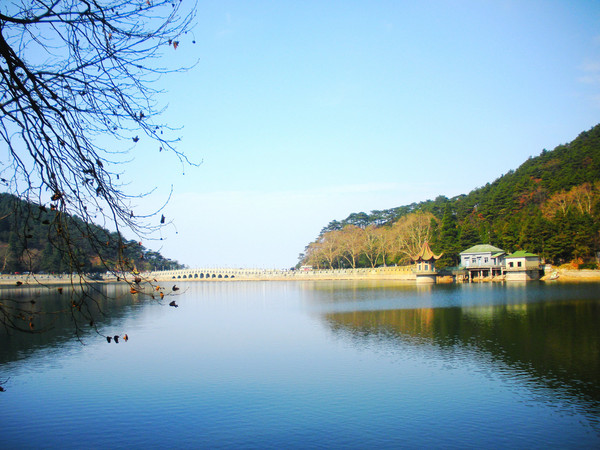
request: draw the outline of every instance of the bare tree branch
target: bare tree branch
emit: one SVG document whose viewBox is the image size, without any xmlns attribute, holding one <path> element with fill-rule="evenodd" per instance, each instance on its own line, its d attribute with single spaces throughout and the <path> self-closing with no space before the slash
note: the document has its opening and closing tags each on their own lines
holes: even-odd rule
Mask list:
<svg viewBox="0 0 600 450">
<path fill-rule="evenodd" d="M 140 141 L 161 151 L 173 153 L 183 165 L 194 164 L 175 145 L 178 139 L 171 136 L 174 129 L 157 121 L 164 110 L 155 99 L 161 92 L 154 84 L 165 74 L 187 69 L 160 67 L 159 62 L 165 52 L 175 52 L 193 25 L 195 6 L 181 0 L 21 0 L 0 3 L 0 140 L 5 143 L 6 153 L 0 163 L 0 182 L 9 193 L 53 211 L 54 215 L 48 225 L 48 240 L 64 254 L 75 273 L 82 271 L 78 245 L 80 238 L 85 237 L 107 269 L 124 276 L 133 269 L 125 256 L 121 233 L 126 230 L 140 236 L 147 236 L 162 225 L 148 221 L 150 215 L 136 215 L 132 210 L 132 201 L 147 193 L 130 193 L 120 178 L 122 164 L 132 159 L 130 153 Z M 115 229 L 118 242 L 109 242 L 114 237 L 100 236 L 91 228 L 94 223 Z M 113 245 L 119 256 L 107 260 L 105 249 Z M 26 232 L 22 235 L 24 260 L 28 254 Z M 75 302 L 85 308 L 86 296 Z M 32 213 L 28 212 L 27 220 L 34 220 Z"/>
</svg>

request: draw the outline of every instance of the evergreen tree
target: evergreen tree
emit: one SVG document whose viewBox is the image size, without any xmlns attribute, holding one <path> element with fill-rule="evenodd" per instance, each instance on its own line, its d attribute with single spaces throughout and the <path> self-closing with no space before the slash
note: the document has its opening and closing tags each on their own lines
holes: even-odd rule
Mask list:
<svg viewBox="0 0 600 450">
<path fill-rule="evenodd" d="M 452 266 L 457 266 L 460 260 L 459 254 L 461 250 L 459 247 L 458 230 L 458 223 L 456 217 L 453 212 L 450 204 L 446 203 L 438 237 L 436 243 L 438 248 L 443 254 L 437 263 L 437 267 L 442 268 Z"/>
<path fill-rule="evenodd" d="M 23 242 L 14 231 L 11 231 L 9 235 L 8 246 L 7 258 L 6 265 L 6 270 L 13 272 L 22 271 L 24 266 L 22 258 L 24 250 Z"/>
<path fill-rule="evenodd" d="M 458 241 L 461 249 L 466 249 L 474 245 L 481 243 L 478 232 L 474 225 L 470 220 L 466 220 L 462 225 L 460 229 L 459 237 Z"/>
</svg>

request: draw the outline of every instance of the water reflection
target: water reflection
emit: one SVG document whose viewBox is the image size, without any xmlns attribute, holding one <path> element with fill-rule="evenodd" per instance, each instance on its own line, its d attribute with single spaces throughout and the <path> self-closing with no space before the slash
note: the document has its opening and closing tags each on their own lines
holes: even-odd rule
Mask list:
<svg viewBox="0 0 600 450">
<path fill-rule="evenodd" d="M 123 284 L 96 284 L 88 292 L 92 298 L 86 304 L 86 313 L 93 321 L 93 325 L 88 324 L 89 320 L 81 321 L 79 330 L 73 322 L 81 317 L 71 306 L 71 290 L 82 288 L 65 285 L 61 294 L 55 285 L 51 289 L 41 286 L 36 287 L 0 288 L 0 294 L 3 299 L 12 299 L 26 304 L 26 310 L 35 316 L 35 329 L 44 331 L 40 333 L 24 333 L 0 326 L 0 365 L 26 358 L 39 351 L 54 348 L 61 348 L 67 343 L 74 341 L 79 345 L 98 336 L 112 324 L 121 320 L 136 303 L 147 301 L 144 296 L 134 296 L 129 293 L 128 285 Z"/>
<path fill-rule="evenodd" d="M 600 386 L 598 382 L 600 371 L 600 301 L 584 300 L 518 303 L 460 307 L 366 310 L 327 313 L 323 316 L 335 334 L 350 336 L 357 346 L 362 340 L 371 345 L 373 338 L 385 345 L 433 346 L 451 352 L 464 352 L 479 354 L 496 366 L 495 370 L 510 377 L 524 374 L 544 388 L 550 388 L 559 396 L 568 395 L 580 402 L 597 423 L 600 412 Z"/>
<path fill-rule="evenodd" d="M 177 309 L 141 296 L 130 296 L 126 286 L 105 286 L 107 298 L 98 298 L 107 317 L 98 317 L 99 326 L 107 335 L 127 331 L 132 338 L 125 344 L 108 344 L 88 329 L 84 336 L 85 348 L 77 342 L 69 313 L 55 322 L 53 330 L 41 336 L 0 334 L 0 381 L 11 378 L 2 396 L 0 448 L 22 447 L 24 435 L 30 447 L 81 448 L 81 423 L 85 423 L 85 445 L 96 448 L 184 447 L 189 448 L 242 447 L 265 448 L 393 448 L 406 447 L 423 448 L 597 447 L 600 438 L 598 381 L 599 309 L 599 286 L 490 285 L 419 287 L 394 283 L 274 282 L 178 283 Z M 36 307 L 62 308 L 67 298 L 37 295 Z"/>
<path fill-rule="evenodd" d="M 579 299 L 600 300 L 600 288 L 597 283 L 581 284 L 548 284 L 540 282 L 499 284 L 494 283 L 480 284 L 450 284 L 417 286 L 413 283 L 403 283 L 379 281 L 333 282 L 323 282 L 305 283 L 300 286 L 315 308 L 324 311 L 362 310 L 367 309 L 407 309 L 427 307 L 448 307 L 457 306 L 462 307 L 507 304 L 518 305 L 530 303 Z"/>
</svg>

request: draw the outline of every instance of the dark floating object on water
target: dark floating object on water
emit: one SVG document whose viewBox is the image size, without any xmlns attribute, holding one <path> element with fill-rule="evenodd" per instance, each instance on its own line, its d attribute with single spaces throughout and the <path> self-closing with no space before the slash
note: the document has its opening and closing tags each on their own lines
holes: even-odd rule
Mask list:
<svg viewBox="0 0 600 450">
<path fill-rule="evenodd" d="M 173 292 L 174 291 L 176 291 L 180 289 L 180 288 L 175 285 L 172 287 Z"/>
<path fill-rule="evenodd" d="M 58 287 L 57 289 L 60 294 L 64 293 L 63 292 L 63 287 Z"/>
<path fill-rule="evenodd" d="M 123 337 L 124 341 L 127 342 L 128 340 L 129 339 L 127 334 L 126 333 Z"/>
<path fill-rule="evenodd" d="M 169 305 L 170 306 L 174 307 L 178 307 L 178 306 L 174 300 L 170 302 Z"/>
<path fill-rule="evenodd" d="M 23 283 L 21 281 L 17 281 L 16 284 L 17 286 L 21 286 Z"/>
<path fill-rule="evenodd" d="M 117 335 L 116 334 L 113 338 L 116 344 L 117 343 L 118 345 L 119 341 L 119 336 Z"/>
<path fill-rule="evenodd" d="M 106 339 L 108 343 L 111 343 L 112 339 L 112 337 L 110 336 L 106 336 Z"/>
</svg>

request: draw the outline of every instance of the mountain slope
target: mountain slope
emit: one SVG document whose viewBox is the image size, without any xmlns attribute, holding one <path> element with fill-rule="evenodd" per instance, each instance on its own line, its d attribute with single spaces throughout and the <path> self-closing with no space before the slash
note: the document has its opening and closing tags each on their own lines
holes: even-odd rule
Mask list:
<svg viewBox="0 0 600 450">
<path fill-rule="evenodd" d="M 26 271 L 55 273 L 68 272 L 100 272 L 121 268 L 144 270 L 159 270 L 163 268 L 182 268 L 181 264 L 163 257 L 160 253 L 149 250 L 138 242 L 124 239 L 123 236 L 94 225 L 87 225 L 79 218 L 62 214 L 52 208 L 25 202 L 10 194 L 0 193 L 0 272 Z M 64 245 L 66 237 L 73 245 L 69 248 Z"/>
<path fill-rule="evenodd" d="M 440 266 L 457 264 L 460 250 L 478 243 L 489 243 L 510 251 L 522 249 L 537 253 L 548 260 L 556 263 L 578 259 L 592 259 L 600 249 L 600 124 L 587 131 L 583 132 L 569 144 L 560 145 L 551 151 L 544 150 L 539 156 L 530 158 L 518 168 L 467 194 L 448 199 L 443 195 L 431 200 L 369 213 L 354 213 L 341 221 L 332 221 L 324 228 L 315 242 L 319 242 L 328 233 L 353 225 L 365 229 L 370 226 L 391 227 L 402 217 L 420 212 L 432 214 L 435 219 L 431 239 L 432 246 L 445 253 Z M 396 262 L 392 259 L 380 260 L 379 264 Z M 305 256 L 302 262 L 308 262 Z"/>
</svg>

